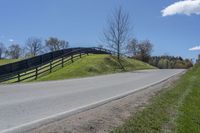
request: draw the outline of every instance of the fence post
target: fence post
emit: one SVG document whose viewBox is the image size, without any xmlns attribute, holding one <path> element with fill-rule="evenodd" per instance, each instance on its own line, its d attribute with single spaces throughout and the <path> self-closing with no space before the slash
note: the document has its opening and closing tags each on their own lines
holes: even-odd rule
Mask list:
<svg viewBox="0 0 200 133">
<path fill-rule="evenodd" d="M 50 74 L 52 71 L 52 62 L 50 62 Z"/>
<path fill-rule="evenodd" d="M 81 51 L 80 53 L 80 59 L 81 57 Z"/>
<path fill-rule="evenodd" d="M 52 61 L 54 57 L 53 53 L 54 54 L 52 51 L 51 55 Z"/>
<path fill-rule="evenodd" d="M 36 69 L 35 80 L 37 80 L 38 74 L 38 67 L 36 67 Z"/>
<path fill-rule="evenodd" d="M 16 82 L 20 82 L 20 74 L 18 72 L 18 81 Z"/>
<path fill-rule="evenodd" d="M 62 57 L 62 67 L 64 67 L 64 57 Z"/>
<path fill-rule="evenodd" d="M 28 68 L 29 67 L 28 60 L 26 60 L 26 68 Z"/>
<path fill-rule="evenodd" d="M 71 55 L 71 60 L 73 64 L 73 55 Z"/>
<path fill-rule="evenodd" d="M 41 54 L 40 59 L 41 65 L 43 62 L 43 56 Z"/>
</svg>

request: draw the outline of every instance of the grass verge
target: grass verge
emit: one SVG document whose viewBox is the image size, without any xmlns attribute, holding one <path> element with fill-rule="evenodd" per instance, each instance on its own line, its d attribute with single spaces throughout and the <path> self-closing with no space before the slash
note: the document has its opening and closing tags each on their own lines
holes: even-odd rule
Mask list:
<svg viewBox="0 0 200 133">
<path fill-rule="evenodd" d="M 141 111 L 136 113 L 136 114 L 125 122 L 122 126 L 115 129 L 112 133 L 154 133 L 167 132 L 190 133 L 200 133 L 200 64 L 195 66 L 185 74 L 182 77 L 177 83 L 176 85 L 160 92 L 157 96 L 152 99 L 151 104 Z"/>
</svg>

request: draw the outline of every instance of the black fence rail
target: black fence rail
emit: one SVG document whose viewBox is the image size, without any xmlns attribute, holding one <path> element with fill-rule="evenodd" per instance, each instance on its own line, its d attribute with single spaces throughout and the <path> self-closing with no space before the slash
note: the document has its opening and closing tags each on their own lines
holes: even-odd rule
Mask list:
<svg viewBox="0 0 200 133">
<path fill-rule="evenodd" d="M 92 54 L 115 54 L 111 51 L 103 48 L 94 47 L 90 48 L 82 48 L 78 47 L 80 48 L 70 48 L 56 51 L 37 56 L 12 63 L 0 66 L 0 82 L 8 82 L 6 81 L 15 82 L 19 82 L 30 79 L 37 79 L 39 75 L 40 76 L 47 73 L 51 73 L 53 69 L 59 66 L 63 67 L 65 63 L 74 62 L 74 60 L 80 58 L 85 55 Z"/>
</svg>

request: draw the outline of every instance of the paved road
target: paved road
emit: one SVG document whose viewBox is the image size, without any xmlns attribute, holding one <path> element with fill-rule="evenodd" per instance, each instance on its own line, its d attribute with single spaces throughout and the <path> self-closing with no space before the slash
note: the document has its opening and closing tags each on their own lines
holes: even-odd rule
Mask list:
<svg viewBox="0 0 200 133">
<path fill-rule="evenodd" d="M 131 72 L 101 76 L 79 79 L 73 79 L 67 80 L 46 82 L 34 83 L 21 84 L 5 85 L 0 85 L 0 132 L 16 131 L 21 132 L 34 127 L 37 127 L 37 125 L 43 124 L 60 118 L 69 115 L 73 113 L 84 109 L 88 109 L 89 106 L 94 107 L 99 104 L 111 100 L 115 99 L 127 94 L 159 82 L 183 71 L 184 70 L 145 70 L 141 71 Z"/>
</svg>

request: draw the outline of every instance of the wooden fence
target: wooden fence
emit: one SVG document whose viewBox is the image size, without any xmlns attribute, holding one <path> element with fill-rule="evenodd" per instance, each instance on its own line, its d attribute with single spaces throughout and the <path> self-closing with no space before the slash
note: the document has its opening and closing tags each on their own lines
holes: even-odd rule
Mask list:
<svg viewBox="0 0 200 133">
<path fill-rule="evenodd" d="M 72 48 L 56 51 L 48 53 L 38 56 L 20 61 L 4 65 L 0 66 L 0 82 L 20 82 L 25 80 L 29 80 L 34 79 L 35 81 L 38 77 L 48 73 L 50 73 L 56 68 L 60 66 L 60 67 L 64 67 L 65 64 L 69 63 L 73 63 L 76 59 L 80 58 L 85 55 L 92 54 L 111 54 L 113 53 L 109 50 L 101 48 L 93 47 L 91 48 Z"/>
</svg>

